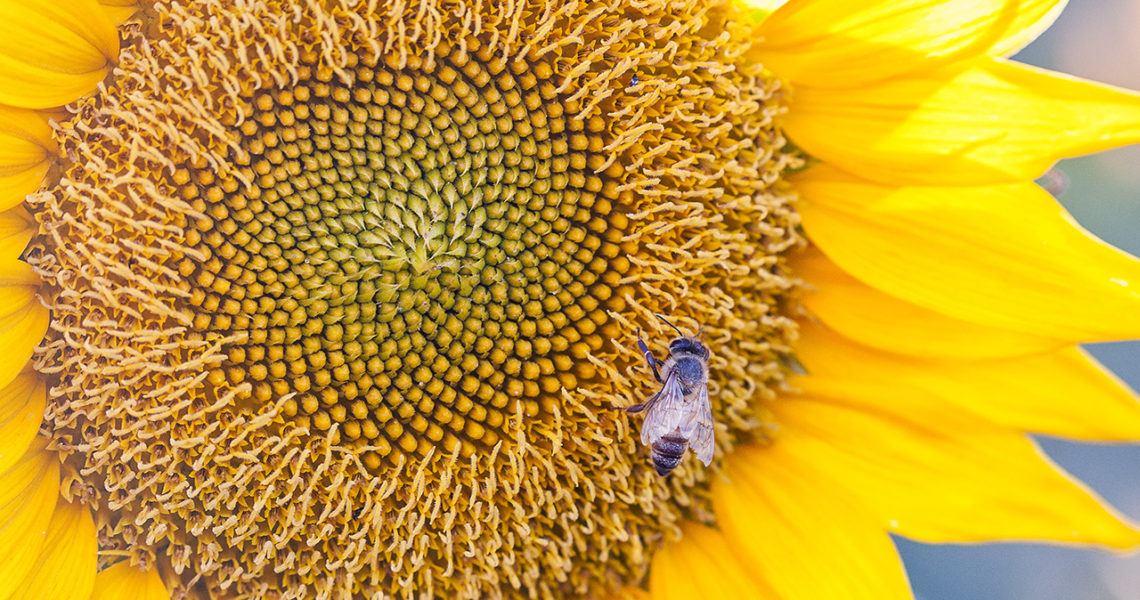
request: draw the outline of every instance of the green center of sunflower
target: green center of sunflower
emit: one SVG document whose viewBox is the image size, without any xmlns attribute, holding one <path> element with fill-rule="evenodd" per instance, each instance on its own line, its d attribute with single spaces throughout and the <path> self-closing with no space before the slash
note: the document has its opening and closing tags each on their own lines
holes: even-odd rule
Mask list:
<svg viewBox="0 0 1140 600">
<path fill-rule="evenodd" d="M 214 385 L 250 383 L 251 396 L 264 403 L 286 396 L 282 414 L 314 432 L 329 432 L 331 441 L 364 448 L 363 461 L 371 468 L 407 453 L 420 459 L 433 449 L 449 456 L 458 445 L 462 459 L 490 450 L 509 433 L 504 426 L 517 401 L 528 419 L 550 409 L 560 388 L 577 388 L 572 366 L 603 343 L 596 331 L 608 320 L 601 305 L 614 294 L 610 283 L 630 269 L 629 260 L 618 257 L 622 217 L 614 214 L 615 188 L 588 166 L 601 164 L 601 139 L 583 120 L 568 118 L 546 63 L 505 63 L 466 46 L 438 49 L 430 66 L 413 57 L 401 68 L 365 63 L 350 69 L 348 82 L 313 64 L 301 64 L 296 83 L 281 91 L 256 93 L 253 114 L 240 125 L 243 153 L 234 160 L 238 172 L 226 179 L 208 168 L 177 169 L 172 180 L 201 217 L 191 220 L 186 239 L 195 252 L 183 262 L 181 273 L 190 280 L 195 331 L 239 339 L 211 375 Z"/>
<path fill-rule="evenodd" d="M 656 475 L 629 419 L 610 408 L 639 402 L 657 390 L 634 341 L 637 328 L 657 328 L 657 312 L 704 333 L 713 355 L 711 385 L 720 454 L 751 434 L 764 417 L 759 404 L 784 377 L 778 360 L 795 334 L 784 305 L 794 284 L 785 276 L 782 253 L 798 243 L 788 192 L 774 183 L 791 163 L 772 120 L 779 109 L 779 87 L 756 65 L 735 62 L 749 43 L 747 20 L 730 4 L 624 8 L 621 17 L 576 5 L 521 4 L 502 13 L 465 6 L 383 14 L 347 2 L 325 9 L 266 0 L 241 6 L 205 0 L 189 6 L 158 6 L 131 38 L 107 91 L 84 101 L 58 137 L 71 162 L 58 188 L 29 200 L 43 228 L 28 257 L 47 281 L 53 324 L 35 365 L 53 380 L 46 424 L 74 475 L 72 491 L 97 504 L 102 547 L 168 566 L 180 589 L 214 598 L 424 596 L 463 597 L 592 595 L 642 578 L 654 545 L 685 516 L 709 521 L 705 470 L 689 459 L 667 480 Z M 664 359 L 665 333 L 651 344 Z"/>
</svg>

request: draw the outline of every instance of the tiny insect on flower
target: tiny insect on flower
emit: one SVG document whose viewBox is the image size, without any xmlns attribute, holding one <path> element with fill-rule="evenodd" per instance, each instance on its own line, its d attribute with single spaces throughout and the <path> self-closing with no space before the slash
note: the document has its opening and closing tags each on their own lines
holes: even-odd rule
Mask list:
<svg viewBox="0 0 1140 600">
<path fill-rule="evenodd" d="M 662 383 L 662 388 L 645 402 L 625 408 L 629 414 L 647 411 L 641 429 L 641 442 L 651 448 L 651 458 L 658 475 L 666 476 L 677 467 L 687 448 L 691 447 L 705 466 L 710 464 L 715 449 L 713 420 L 708 390 L 709 376 L 708 359 L 710 355 L 709 350 L 699 339 L 700 332 L 695 336 L 687 336 L 661 315 L 656 316 L 680 334 L 669 343 L 669 356 L 663 361 L 656 358 L 641 338 L 638 329 L 638 346 L 658 382 Z"/>
</svg>

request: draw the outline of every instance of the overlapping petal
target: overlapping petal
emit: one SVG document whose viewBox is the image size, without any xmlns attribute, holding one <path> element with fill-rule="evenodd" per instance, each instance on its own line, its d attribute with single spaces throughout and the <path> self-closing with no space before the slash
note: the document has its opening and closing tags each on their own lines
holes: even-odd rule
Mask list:
<svg viewBox="0 0 1140 600">
<path fill-rule="evenodd" d="M 891 419 L 907 418 L 944 429 L 955 429 L 943 422 L 951 418 L 971 419 L 984 426 L 1090 440 L 1140 440 L 1140 401 L 1125 387 L 1077 347 L 1066 347 L 1043 353 L 998 360 L 963 360 L 922 358 L 881 351 L 846 340 L 823 326 L 803 324 L 797 354 L 809 374 L 791 382 L 808 396 L 879 412 Z"/>
<path fill-rule="evenodd" d="M 893 187 L 874 184 L 826 167 L 810 169 L 796 180 L 803 200 L 799 210 L 807 233 L 824 254 L 856 278 L 895 297 L 964 321 L 1071 342 L 1140 338 L 1140 261 L 1098 240 L 1076 225 L 1050 195 L 1031 183 L 965 188 L 925 187 Z"/>
<path fill-rule="evenodd" d="M 51 137 L 51 129 L 48 123 L 49 115 L 36 111 L 0 106 L 0 211 L 5 211 L 20 203 L 26 195 L 34 191 L 41 183 L 49 167 L 49 161 L 54 153 L 55 145 Z"/>
<path fill-rule="evenodd" d="M 950 317 L 891 296 L 861 282 L 841 269 L 813 246 L 793 257 L 792 269 L 807 285 L 801 300 L 814 316 L 831 328 L 849 338 L 873 347 L 898 353 L 919 356 L 973 359 L 1007 357 L 1036 353 L 1060 347 L 1064 342 L 1028 333 L 986 326 Z"/>
<path fill-rule="evenodd" d="M 0 211 L 0 261 L 15 261 L 23 252 L 36 230 L 34 222 L 28 212 L 21 207 L 13 207 L 6 210 Z"/>
<path fill-rule="evenodd" d="M 29 108 L 48 108 L 68 103 L 89 92 L 105 77 L 118 52 L 118 36 L 116 28 L 100 4 L 94 0 L 0 0 L 0 12 L 4 17 L 0 22 L 0 104 Z"/>
<path fill-rule="evenodd" d="M 738 558 L 748 570 L 758 572 L 775 592 L 774 598 L 843 598 L 855 600 L 908 600 L 912 597 L 897 553 L 878 516 L 829 476 L 789 449 L 780 440 L 769 447 L 753 446 L 738 447 L 726 460 L 724 473 L 727 479 L 714 482 L 712 490 L 718 525 Z"/>
<path fill-rule="evenodd" d="M 46 400 L 46 386 L 41 377 L 30 369 L 23 372 L 0 390 L 0 472 L 4 472 L 11 468 L 26 452 L 34 439 L 41 423 Z"/>
<path fill-rule="evenodd" d="M 47 530 L 57 503 L 60 484 L 60 466 L 55 454 L 45 450 L 47 439 L 37 437 L 32 446 L 17 463 L 0 475 L 0 600 L 7 600 L 19 591 L 21 582 L 36 566 L 39 553 L 44 546 Z"/>
<path fill-rule="evenodd" d="M 754 48 L 755 57 L 780 77 L 790 80 L 797 87 L 850 88 L 888 79 L 927 71 L 948 63 L 967 60 L 984 55 L 1002 55 L 1025 45 L 1053 22 L 1066 2 L 1059 0 L 878 0 L 859 2 L 843 0 L 791 0 L 767 18 L 757 31 L 758 41 Z"/>
<path fill-rule="evenodd" d="M 821 326 L 804 324 L 798 352 L 808 374 L 791 381 L 804 393 L 772 405 L 778 432 L 775 446 L 807 463 L 853 493 L 878 516 L 883 527 L 925 541 L 981 541 L 999 539 L 1037 539 L 1125 548 L 1140 544 L 1140 535 L 1094 495 L 1053 466 L 1021 432 L 1026 430 L 1093 439 L 1135 439 L 1140 436 L 1140 405 L 1132 394 L 1075 348 L 1003 360 L 964 361 L 919 358 L 875 350 L 847 340 Z"/>
<path fill-rule="evenodd" d="M 16 588 L 15 593 L 10 600 L 88 600 L 91 596 L 94 585 L 97 563 L 97 541 L 95 524 L 88 506 L 77 503 L 58 502 L 46 533 L 45 541 L 33 567 Z"/>
<path fill-rule="evenodd" d="M 958 186 L 1027 181 L 1038 177 L 1060 158 L 1084 154 L 1140 141 L 1140 94 L 996 59 L 976 61 L 967 66 L 922 71 L 909 76 L 850 89 L 798 88 L 784 126 L 790 138 L 809 154 L 843 170 L 877 181 L 898 184 Z"/>
<path fill-rule="evenodd" d="M 683 526 L 681 539 L 668 542 L 653 555 L 649 585 L 653 600 L 688 600 L 696 598 L 735 598 L 760 600 L 773 597 L 772 593 L 760 578 L 758 570 L 746 568 L 736 557 L 733 549 L 720 531 L 687 521 Z"/>
<path fill-rule="evenodd" d="M 116 25 L 120 25 L 134 15 L 140 9 L 136 0 L 98 0 L 111 22 Z"/>
<path fill-rule="evenodd" d="M 157 571 L 153 569 L 141 570 L 131 565 L 126 561 L 122 561 L 98 573 L 95 577 L 94 590 L 91 596 L 91 600 L 169 600 L 169 595 Z"/>
<path fill-rule="evenodd" d="M 23 370 L 35 347 L 46 331 L 50 312 L 37 300 L 35 293 L 40 281 L 30 266 L 17 260 L 0 258 L 0 347 L 5 349 L 0 354 L 0 386 L 5 386 Z"/>
<path fill-rule="evenodd" d="M 773 409 L 780 429 L 775 447 L 791 462 L 808 465 L 826 481 L 847 491 L 876 515 L 878 526 L 924 541 L 982 541 L 1004 539 L 1037 539 L 1125 548 L 1140 544 L 1140 534 L 1077 482 L 1066 476 L 1044 458 L 1030 440 L 1017 432 L 985 426 L 978 420 L 946 410 L 934 422 L 894 411 L 894 399 L 883 400 L 886 406 L 876 406 L 870 398 L 862 397 L 857 405 L 852 397 L 819 399 L 807 396 L 778 403 Z"/>
<path fill-rule="evenodd" d="M 743 0 L 743 3 L 753 10 L 751 16 L 754 23 L 759 23 L 768 17 L 774 11 L 787 2 L 784 0 Z"/>
</svg>

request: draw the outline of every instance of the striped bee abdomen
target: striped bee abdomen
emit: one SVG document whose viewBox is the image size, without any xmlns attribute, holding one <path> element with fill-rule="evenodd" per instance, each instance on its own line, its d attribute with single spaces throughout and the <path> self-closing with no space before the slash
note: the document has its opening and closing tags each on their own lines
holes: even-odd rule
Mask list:
<svg viewBox="0 0 1140 600">
<path fill-rule="evenodd" d="M 655 470 L 659 475 L 664 476 L 672 472 L 679 463 L 689 445 L 688 440 L 677 431 L 676 432 L 663 436 L 653 443 L 650 454 Z"/>
</svg>

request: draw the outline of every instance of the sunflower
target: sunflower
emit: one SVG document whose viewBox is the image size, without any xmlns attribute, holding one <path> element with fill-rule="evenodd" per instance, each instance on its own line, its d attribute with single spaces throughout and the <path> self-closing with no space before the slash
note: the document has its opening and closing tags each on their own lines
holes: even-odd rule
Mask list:
<svg viewBox="0 0 1140 600">
<path fill-rule="evenodd" d="M 1033 180 L 1059 158 L 1140 141 L 1140 95 L 1005 61 L 1056 17 L 1061 1 L 792 1 L 775 8 L 717 0 L 505 3 L 222 0 L 167 2 L 0 0 L 0 345 L 0 598 L 353 598 L 602 597 L 910 598 L 890 533 L 930 542 L 1022 539 L 1123 548 L 1140 546 L 1140 532 L 1044 458 L 1027 433 L 1100 440 L 1140 439 L 1140 405 L 1076 345 L 1140 336 L 1139 262 L 1083 232 Z M 708 469 L 690 457 L 667 479 L 655 474 L 630 419 L 616 411 L 656 391 L 635 343 L 639 327 L 659 349 L 670 339 L 658 313 L 707 342 L 717 455 Z"/>
</svg>

